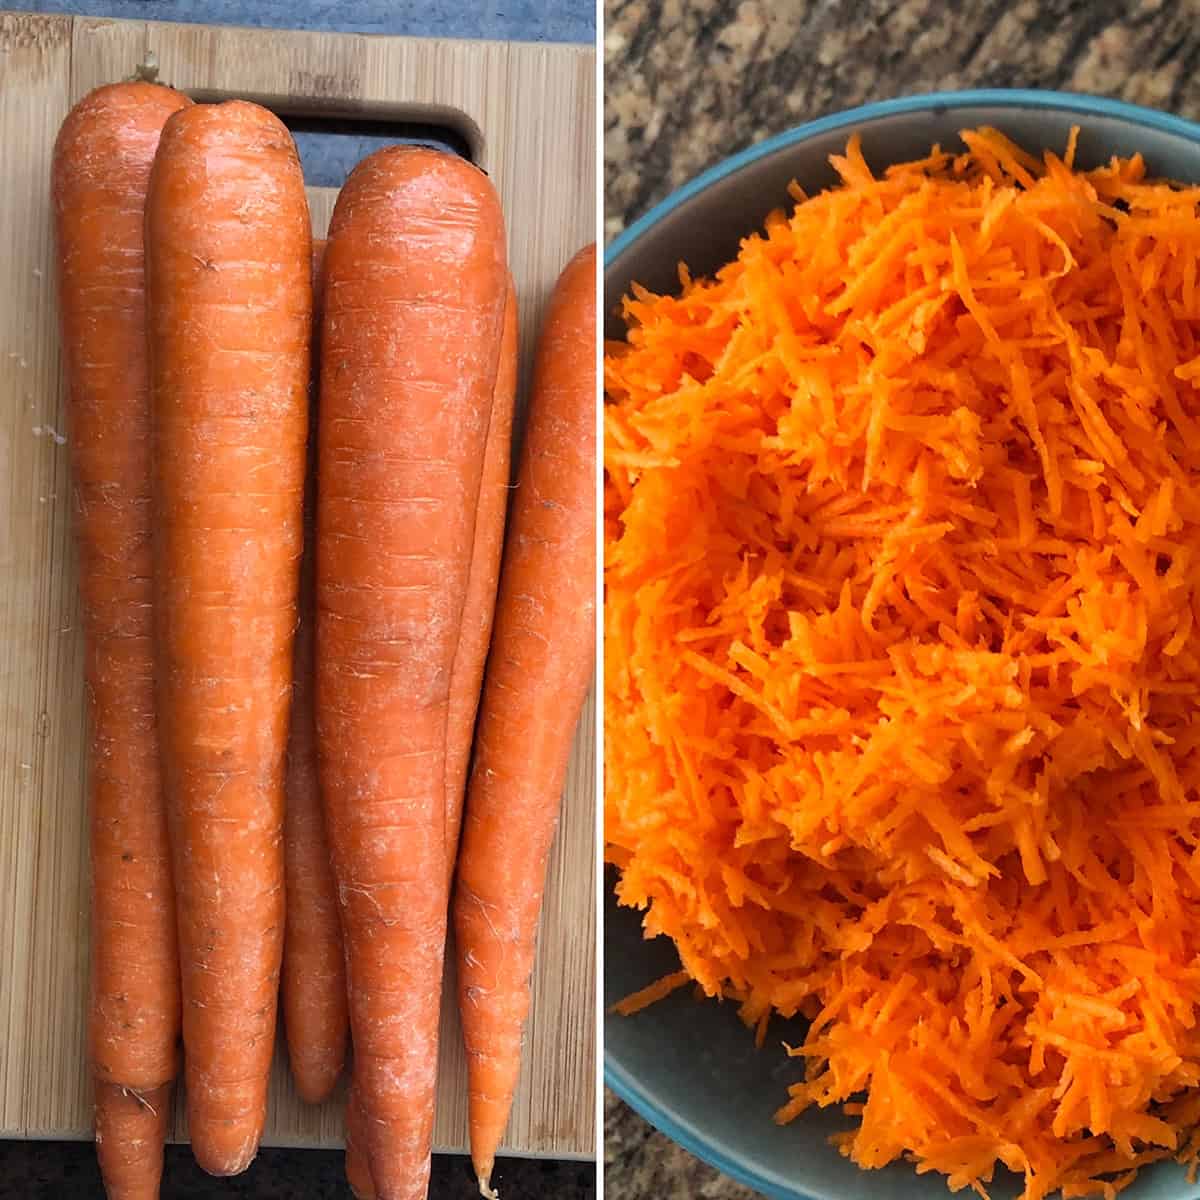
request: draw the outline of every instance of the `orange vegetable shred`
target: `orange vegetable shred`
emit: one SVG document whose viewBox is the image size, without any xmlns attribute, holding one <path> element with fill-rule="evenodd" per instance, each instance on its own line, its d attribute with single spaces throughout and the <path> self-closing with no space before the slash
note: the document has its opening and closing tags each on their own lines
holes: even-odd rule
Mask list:
<svg viewBox="0 0 1200 1200">
<path fill-rule="evenodd" d="M 835 1140 L 864 1169 L 903 1157 L 983 1196 L 999 1164 L 1024 1175 L 1023 1199 L 1117 1195 L 1143 1164 L 1170 1157 L 1194 1163 L 1200 1138 L 1200 604 L 1200 189 L 1149 180 L 1140 156 L 1076 171 L 1073 150 L 1038 159 L 988 128 L 963 133 L 966 148 L 873 172 L 854 138 L 833 162 L 842 184 L 773 215 L 712 280 L 682 275 L 677 296 L 636 289 L 623 303 L 628 335 L 606 355 L 606 840 L 622 903 L 644 909 L 644 933 L 673 938 L 685 973 L 710 996 L 734 995 L 759 1037 L 771 1013 L 810 1020 L 781 1123 L 814 1106 L 844 1105 L 851 1128 Z"/>
<path fill-rule="evenodd" d="M 612 1006 L 612 1011 L 624 1016 L 630 1016 L 655 1003 L 692 981 L 690 975 L 685 971 L 679 971 L 663 977 L 644 988 L 622 999 Z"/>
</svg>

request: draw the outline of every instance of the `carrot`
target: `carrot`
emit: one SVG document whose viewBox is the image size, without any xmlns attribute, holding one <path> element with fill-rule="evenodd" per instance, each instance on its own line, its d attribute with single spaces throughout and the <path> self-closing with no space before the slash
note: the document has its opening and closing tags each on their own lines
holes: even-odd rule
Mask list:
<svg viewBox="0 0 1200 1200">
<path fill-rule="evenodd" d="M 474 519 L 502 328 L 506 277 L 503 225 L 498 201 L 488 178 L 460 158 L 425 149 L 390 147 L 361 162 L 342 189 L 333 216 L 327 252 L 319 428 L 317 706 L 319 768 L 345 939 L 356 1095 L 362 1104 L 368 1167 L 380 1200 L 424 1197 L 428 1180 L 437 1056 L 439 997 L 447 911 L 445 760 L 450 680 L 471 559 Z"/>
<path fill-rule="evenodd" d="M 447 738 L 447 825 L 448 871 L 452 879 L 458 848 L 466 780 L 482 679 L 493 622 L 508 498 L 513 414 L 517 385 L 518 361 L 518 320 L 515 282 L 509 277 L 499 364 L 485 449 L 469 576 L 451 682 Z"/>
<path fill-rule="evenodd" d="M 95 1139 L 105 1193 L 109 1200 L 140 1197 L 155 1200 L 159 1197 L 163 1168 L 163 1153 L 171 1111 L 172 1081 L 157 1087 L 130 1088 L 94 1078 Z M 174 993 L 178 997 L 178 984 Z"/>
<path fill-rule="evenodd" d="M 171 114 L 191 101 L 166 87 L 128 82 L 97 89 L 75 106 L 60 131 L 53 156 L 52 185 L 56 222 L 62 343 L 65 357 L 90 730 L 88 759 L 91 879 L 91 971 L 87 1042 L 95 1093 L 97 1143 L 101 1172 L 110 1198 L 157 1197 L 170 1087 L 177 1071 L 180 1006 L 174 902 L 155 728 L 152 607 L 150 404 L 146 356 L 142 214 L 152 163 L 163 126 Z"/>
<path fill-rule="evenodd" d="M 649 985 L 623 998 L 614 1004 L 609 1011 L 624 1016 L 631 1016 L 660 1001 L 691 981 L 691 976 L 685 971 L 681 970 L 660 978 Z"/>
<path fill-rule="evenodd" d="M 772 216 L 717 273 L 660 296 L 638 287 L 623 303 L 628 332 L 605 359 L 605 831 L 620 903 L 643 910 L 646 935 L 670 935 L 685 971 L 710 997 L 734 995 L 758 1037 L 771 1014 L 809 1018 L 779 1122 L 838 1104 L 851 1120 L 835 1140 L 842 1154 L 866 1169 L 904 1158 L 957 1192 L 985 1194 L 999 1165 L 1023 1174 L 1022 1200 L 1114 1195 L 1154 1158 L 1196 1159 L 1200 1072 L 1200 874 L 1189 868 L 1200 840 L 1200 606 L 1200 477 L 1197 188 L 1149 180 L 1140 155 L 1079 172 L 1072 153 L 1033 156 L 992 128 L 962 132 L 965 148 L 873 170 L 856 136 L 831 162 L 842 182 Z"/>
<path fill-rule="evenodd" d="M 154 397 L 156 622 L 160 660 L 158 711 L 179 926 L 189 1130 L 196 1159 L 210 1174 L 237 1174 L 252 1160 L 262 1130 L 274 1033 L 284 921 L 283 799 L 302 523 L 311 319 L 311 236 L 302 176 L 293 141 L 279 120 L 257 105 L 235 101 L 186 109 L 167 122 L 154 168 L 146 211 L 150 349 Z"/>
<path fill-rule="evenodd" d="M 315 402 L 310 413 L 309 470 L 305 501 L 305 543 L 301 571 L 299 615 L 295 644 L 291 720 L 288 746 L 285 826 L 286 911 L 281 993 L 285 1030 L 292 1073 L 301 1099 L 318 1104 L 331 1094 L 344 1063 L 348 1036 L 348 1020 L 342 940 L 317 779 L 314 697 L 314 638 L 315 413 Z M 314 330 L 319 330 L 322 262 L 325 244 L 323 239 L 313 242 Z M 314 360 L 314 382 L 319 368 Z"/>
<path fill-rule="evenodd" d="M 356 1091 L 352 1085 L 347 1099 L 346 1120 L 345 1166 L 347 1181 L 356 1200 L 375 1200 L 376 1195 L 367 1163 L 364 1141 L 365 1135 L 363 1115 Z"/>
<path fill-rule="evenodd" d="M 460 1010 L 468 1059 L 471 1152 L 482 1195 L 487 1196 L 495 1154 L 506 1125 L 519 1072 L 522 1028 L 529 1004 L 529 985 L 548 854 L 554 834 L 573 733 L 593 670 L 595 603 L 595 246 L 588 246 L 567 265 L 553 293 L 538 345 L 531 404 L 504 558 L 467 803 L 454 904 Z"/>
</svg>

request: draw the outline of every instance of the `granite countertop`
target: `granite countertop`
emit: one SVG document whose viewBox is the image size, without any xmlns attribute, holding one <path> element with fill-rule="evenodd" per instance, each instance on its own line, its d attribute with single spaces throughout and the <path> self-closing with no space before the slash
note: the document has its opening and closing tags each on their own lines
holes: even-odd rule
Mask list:
<svg viewBox="0 0 1200 1200">
<path fill-rule="evenodd" d="M 1105 94 L 1200 118 L 1200 6 L 1193 0 L 983 0 L 961 5 L 945 0 L 715 0 L 605 0 L 605 213 L 608 238 L 675 188 L 721 158 L 792 125 L 859 104 L 909 93 L 982 86 L 1052 88 Z"/>
<path fill-rule="evenodd" d="M 1037 87 L 1106 94 L 1200 120 L 1200 4 L 1193 0 L 978 0 L 962 5 L 945 0 L 605 0 L 605 235 L 607 239 L 687 180 L 728 155 L 793 125 L 853 106 L 912 93 L 971 87 Z M 750 1200 L 758 1194 L 731 1181 L 675 1145 L 609 1093 L 605 1106 L 605 1193 L 607 1200 Z"/>
</svg>

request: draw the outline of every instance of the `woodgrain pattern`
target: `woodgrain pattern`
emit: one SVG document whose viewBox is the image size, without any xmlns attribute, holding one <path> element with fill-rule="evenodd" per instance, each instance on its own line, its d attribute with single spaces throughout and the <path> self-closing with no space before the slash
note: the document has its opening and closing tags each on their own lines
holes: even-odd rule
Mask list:
<svg viewBox="0 0 1200 1200">
<path fill-rule="evenodd" d="M 594 237 L 594 51 L 580 46 L 385 38 L 0 13 L 0 146 L 7 148 L 0 194 L 0 259 L 9 270 L 0 302 L 0 510 L 0 1136 L 90 1137 L 90 1112 L 83 1037 L 87 947 L 83 689 L 65 445 L 55 319 L 48 179 L 53 138 L 69 107 L 91 89 L 156 61 L 160 79 L 202 100 L 240 94 L 288 114 L 332 113 L 448 124 L 467 136 L 476 160 L 497 182 L 508 220 L 510 263 L 517 281 L 522 331 L 522 398 L 527 385 L 536 323 L 558 272 L 576 248 Z M 594 1153 L 594 702 L 589 701 L 578 731 L 547 888 L 524 1071 L 506 1141 L 509 1153 L 588 1157 Z M 342 1141 L 341 1096 L 319 1108 L 306 1107 L 294 1094 L 281 1053 L 277 1053 L 265 1145 L 336 1146 Z M 466 1150 L 466 1080 L 450 980 L 443 1009 L 436 1149 Z M 324 235 L 337 190 L 309 188 L 314 232 Z M 174 1129 L 183 1134 L 180 1102 Z"/>
<path fill-rule="evenodd" d="M 6 492 L 0 515 L 0 946 L 4 947 L 0 1001 L 0 1117 L 4 1128 L 41 1127 L 62 1111 L 84 1112 L 88 1087 L 84 1064 L 84 998 L 86 986 L 85 847 L 83 803 L 84 722 L 82 665 L 69 520 L 69 481 L 56 324 L 48 176 L 54 139 L 69 106 L 70 19 L 0 15 L 0 145 L 5 145 L 4 202 L 0 204 L 0 256 L 7 273 L 0 315 L 0 479 Z"/>
</svg>

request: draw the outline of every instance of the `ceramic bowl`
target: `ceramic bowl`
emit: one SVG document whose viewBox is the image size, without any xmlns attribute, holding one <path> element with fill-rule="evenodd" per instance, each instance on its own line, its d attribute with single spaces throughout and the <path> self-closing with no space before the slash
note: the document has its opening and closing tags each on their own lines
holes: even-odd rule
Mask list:
<svg viewBox="0 0 1200 1200">
<path fill-rule="evenodd" d="M 856 131 L 872 168 L 925 155 L 934 143 L 959 148 L 958 130 L 986 125 L 997 127 L 1029 151 L 1064 150 L 1071 126 L 1080 127 L 1077 162 L 1083 168 L 1141 151 L 1153 175 L 1200 182 L 1200 125 L 1144 108 L 1095 97 L 1052 92 L 989 90 L 925 95 L 861 107 L 806 124 L 755 145 L 704 173 L 628 227 L 607 250 L 605 263 L 606 337 L 623 336 L 617 306 L 633 280 L 660 292 L 677 287 L 677 263 L 686 262 L 694 275 L 711 272 L 737 255 L 739 240 L 759 228 L 771 209 L 791 207 L 786 186 L 794 179 L 810 194 L 836 182 L 828 160 Z M 828 1137 L 852 1124 L 838 1110 L 811 1110 L 784 1128 L 771 1120 L 801 1066 L 786 1056 L 780 1041 L 800 1042 L 803 1024 L 773 1021 L 766 1046 L 758 1051 L 732 1004 L 696 1001 L 692 989 L 686 989 L 630 1018 L 608 1015 L 605 1024 L 605 1075 L 608 1085 L 654 1126 L 727 1174 L 777 1200 L 939 1200 L 950 1195 L 939 1175 L 917 1175 L 911 1165 L 900 1162 L 880 1171 L 863 1172 L 831 1148 Z M 604 957 L 605 1007 L 678 967 L 678 958 L 667 939 L 643 940 L 640 914 L 614 903 L 611 870 L 606 877 Z M 1143 1171 L 1121 1200 L 1194 1200 L 1200 1189 L 1187 1186 L 1182 1168 L 1168 1162 Z M 998 1172 L 992 1200 L 1011 1200 L 1020 1193 L 1020 1181 Z"/>
</svg>

